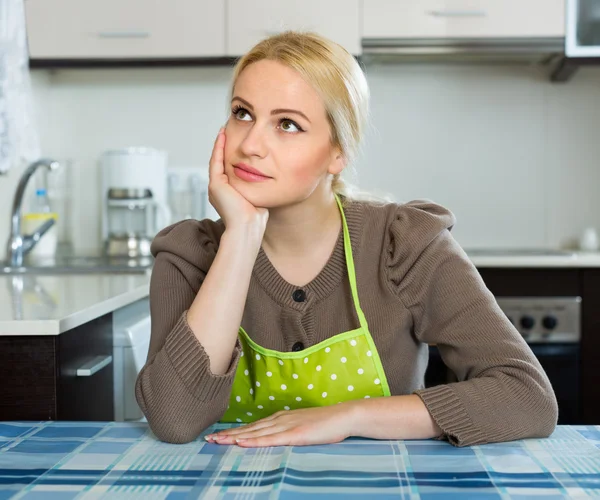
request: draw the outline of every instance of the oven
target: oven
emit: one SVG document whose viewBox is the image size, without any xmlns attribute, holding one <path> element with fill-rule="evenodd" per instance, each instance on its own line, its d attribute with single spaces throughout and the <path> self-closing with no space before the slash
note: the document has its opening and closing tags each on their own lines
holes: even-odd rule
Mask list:
<svg viewBox="0 0 600 500">
<path fill-rule="evenodd" d="M 546 372 L 555 392 L 559 408 L 559 424 L 580 424 L 582 420 L 580 344 L 581 336 L 581 298 L 577 296 L 569 297 L 496 297 L 497 302 L 509 319 L 519 331 Z M 430 358 L 425 380 L 427 387 L 449 382 L 456 381 L 454 374 L 445 366 L 436 347 L 431 346 L 430 351 Z"/>
</svg>

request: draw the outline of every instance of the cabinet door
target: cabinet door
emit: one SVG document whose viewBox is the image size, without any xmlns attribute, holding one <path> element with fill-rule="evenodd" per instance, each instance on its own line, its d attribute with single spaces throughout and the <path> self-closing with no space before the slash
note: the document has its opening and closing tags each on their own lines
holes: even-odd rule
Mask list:
<svg viewBox="0 0 600 500">
<path fill-rule="evenodd" d="M 308 31 L 314 31 L 335 41 L 343 46 L 352 54 L 360 54 L 359 7 L 359 0 L 305 0 L 301 2 L 284 2 L 277 0 L 255 0 L 251 2 L 246 0 L 228 0 L 227 19 L 227 55 L 238 56 L 243 54 L 259 41 L 268 36 L 288 29 Z"/>
<path fill-rule="evenodd" d="M 365 0 L 362 4 L 363 28 L 363 38 L 459 38 L 514 37 L 562 37 L 565 33 L 564 18 L 565 0 Z"/>
<path fill-rule="evenodd" d="M 223 56 L 225 51 L 224 16 L 224 3 L 220 1 L 177 0 L 25 0 L 30 57 L 34 59 L 94 59 L 145 58 L 173 58 Z"/>
<path fill-rule="evenodd" d="M 113 350 L 113 337 L 112 314 L 108 314 L 64 333 L 59 336 L 59 349 L 58 358 L 59 364 L 58 401 L 57 420 L 83 420 L 110 421 L 114 420 L 114 377 L 112 360 Z"/>
</svg>

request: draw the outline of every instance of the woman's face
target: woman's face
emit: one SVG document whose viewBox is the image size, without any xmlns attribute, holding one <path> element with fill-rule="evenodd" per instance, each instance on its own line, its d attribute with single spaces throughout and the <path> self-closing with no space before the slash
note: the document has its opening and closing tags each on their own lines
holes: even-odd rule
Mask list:
<svg viewBox="0 0 600 500">
<path fill-rule="evenodd" d="M 260 207 L 272 208 L 289 205 L 303 201 L 309 197 L 319 185 L 323 186 L 329 175 L 339 173 L 345 166 L 340 150 L 332 145 L 330 127 L 322 100 L 315 90 L 295 71 L 275 61 L 263 60 L 252 64 L 243 70 L 235 83 L 231 105 L 231 114 L 226 125 L 225 171 L 232 186 L 254 205 Z M 252 168 L 263 176 L 247 174 Z"/>
</svg>

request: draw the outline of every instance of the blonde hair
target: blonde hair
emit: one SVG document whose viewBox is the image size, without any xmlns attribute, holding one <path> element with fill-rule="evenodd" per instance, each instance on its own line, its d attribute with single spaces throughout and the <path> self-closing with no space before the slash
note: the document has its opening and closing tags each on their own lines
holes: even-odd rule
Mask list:
<svg viewBox="0 0 600 500">
<path fill-rule="evenodd" d="M 355 58 L 340 45 L 315 33 L 307 32 L 287 31 L 262 40 L 238 61 L 234 69 L 231 89 L 232 93 L 236 82 L 243 70 L 251 64 L 263 60 L 271 60 L 276 61 L 298 72 L 317 92 L 323 101 L 332 133 L 331 139 L 333 146 L 338 147 L 346 160 L 347 168 L 353 164 L 359 152 L 369 113 L 369 90 L 365 75 Z M 348 184 L 338 174 L 333 176 L 332 187 L 333 192 L 348 198 L 357 190 Z"/>
</svg>

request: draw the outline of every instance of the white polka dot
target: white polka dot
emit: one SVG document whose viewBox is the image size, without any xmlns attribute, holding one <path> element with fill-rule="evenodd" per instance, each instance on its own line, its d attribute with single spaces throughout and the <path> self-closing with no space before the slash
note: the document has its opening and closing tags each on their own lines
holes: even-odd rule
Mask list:
<svg viewBox="0 0 600 500">
<path fill-rule="evenodd" d="M 356 346 L 357 344 L 356 340 L 352 339 L 350 342 L 350 343 L 352 346 Z"/>
<path fill-rule="evenodd" d="M 300 402 L 301 400 L 302 402 L 302 398 L 300 397 L 296 397 L 296 399 L 295 397 L 296 401 Z"/>
<path fill-rule="evenodd" d="M 308 358 L 306 358 L 308 357 L 304 358 L 304 362 L 305 364 L 308 363 Z"/>
<path fill-rule="evenodd" d="M 368 399 L 371 397 L 368 395 L 363 398 Z"/>
<path fill-rule="evenodd" d="M 284 406 L 284 410 L 290 410 L 290 407 L 288 406 Z"/>
<path fill-rule="evenodd" d="M 241 397 L 240 396 L 236 396 L 236 400 L 237 402 L 241 402 Z"/>
<path fill-rule="evenodd" d="M 367 356 L 371 357 L 372 356 L 372 352 L 370 351 L 371 350 L 367 351 Z"/>
<path fill-rule="evenodd" d="M 284 384 L 282 384 L 281 387 L 282 390 L 286 390 L 287 388 L 288 387 Z"/>
<path fill-rule="evenodd" d="M 346 357 L 342 357 L 340 361 L 343 363 L 346 363 L 347 362 L 347 358 Z"/>
<path fill-rule="evenodd" d="M 263 409 L 263 406 L 262 405 L 258 405 L 257 408 L 259 409 Z"/>
<path fill-rule="evenodd" d="M 318 365 L 316 368 L 317 371 L 321 371 L 321 365 Z"/>
<path fill-rule="evenodd" d="M 358 374 L 362 375 L 364 372 L 365 371 L 361 368 L 358 369 Z"/>
<path fill-rule="evenodd" d="M 251 387 L 249 391 L 251 395 L 255 392 L 254 391 Z"/>
<path fill-rule="evenodd" d="M 256 360 L 260 360 L 261 358 L 259 354 L 256 354 Z"/>
<path fill-rule="evenodd" d="M 329 353 L 331 349 L 328 347 L 326 349 L 325 347 L 325 352 L 328 353 Z"/>
<path fill-rule="evenodd" d="M 355 388 L 351 385 L 348 386 L 348 391 L 353 391 L 354 389 Z"/>
<path fill-rule="evenodd" d="M 261 385 L 259 381 L 256 381 L 256 386 L 259 387 L 261 386 L 259 385 Z"/>
<path fill-rule="evenodd" d="M 292 373 L 292 377 L 295 379 L 298 379 L 298 375 L 294 373 L 293 375 Z"/>
<path fill-rule="evenodd" d="M 336 380 L 337 376 L 336 374 L 332 374 L 331 377 L 332 380 Z"/>
<path fill-rule="evenodd" d="M 279 362 L 278 363 L 282 366 L 284 365 L 284 363 L 281 359 L 277 361 Z"/>
<path fill-rule="evenodd" d="M 244 351 L 241 351 L 240 356 L 241 357 L 245 356 L 244 355 Z"/>
<path fill-rule="evenodd" d="M 269 372 L 266 372 L 267 377 L 271 377 L 272 376 L 272 372 L 268 371 Z"/>
<path fill-rule="evenodd" d="M 275 397 L 273 396 L 269 396 L 270 401 L 271 400 L 275 400 Z"/>
<path fill-rule="evenodd" d="M 249 371 L 246 369 L 244 372 L 244 373 L 247 377 L 249 375 Z"/>
<path fill-rule="evenodd" d="M 309 384 L 308 387 L 309 390 L 312 390 L 314 386 L 312 385 L 314 384 Z"/>
<path fill-rule="evenodd" d="M 327 397 L 327 392 L 323 392 L 322 395 L 323 398 Z"/>
<path fill-rule="evenodd" d="M 239 418 L 236 418 L 236 422 L 240 423 L 243 421 Z"/>
<path fill-rule="evenodd" d="M 249 416 L 252 416 L 252 413 L 251 412 L 247 412 L 248 417 Z"/>
<path fill-rule="evenodd" d="M 375 379 L 374 383 L 377 385 L 381 384 L 380 383 L 380 379 L 376 378 L 378 379 Z"/>
</svg>

